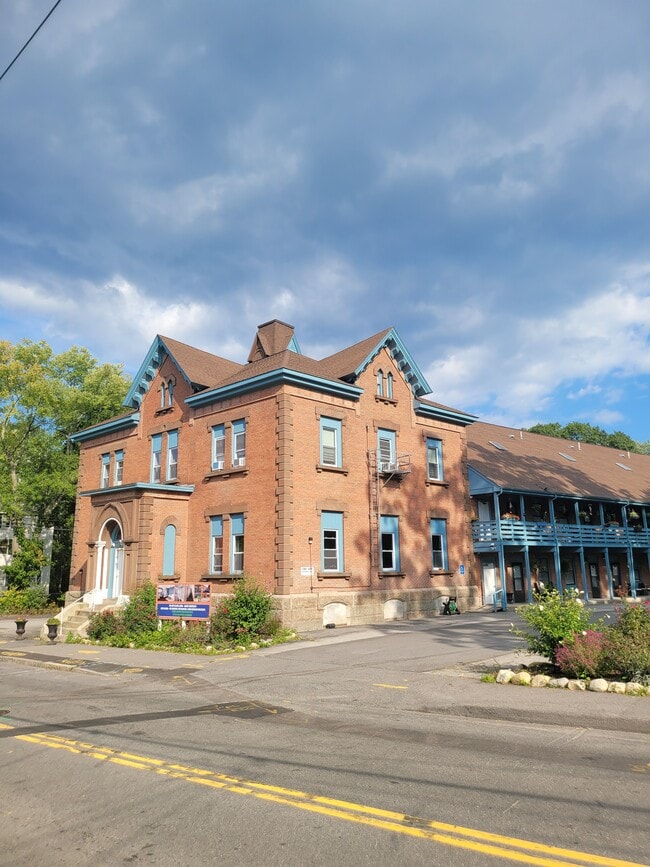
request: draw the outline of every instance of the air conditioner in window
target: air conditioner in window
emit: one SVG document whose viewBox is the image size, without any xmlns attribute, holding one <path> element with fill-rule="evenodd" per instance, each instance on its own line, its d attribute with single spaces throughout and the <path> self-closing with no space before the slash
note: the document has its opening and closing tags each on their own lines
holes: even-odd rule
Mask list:
<svg viewBox="0 0 650 867">
<path fill-rule="evenodd" d="M 245 460 L 244 456 L 239 458 L 234 458 L 232 462 L 233 467 L 244 466 L 245 466 Z"/>
<path fill-rule="evenodd" d="M 216 470 L 220 470 L 224 468 L 224 461 L 220 460 L 222 461 L 215 461 L 213 464 L 213 469 Z"/>
<path fill-rule="evenodd" d="M 397 463 L 389 461 L 390 462 L 380 462 L 380 472 L 395 472 L 399 469 Z"/>
</svg>

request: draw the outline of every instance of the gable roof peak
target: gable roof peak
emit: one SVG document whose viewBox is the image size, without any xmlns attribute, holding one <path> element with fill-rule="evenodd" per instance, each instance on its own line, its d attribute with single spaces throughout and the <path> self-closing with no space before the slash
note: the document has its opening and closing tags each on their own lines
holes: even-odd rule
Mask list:
<svg viewBox="0 0 650 867">
<path fill-rule="evenodd" d="M 259 325 L 248 358 L 249 363 L 289 350 L 300 354 L 300 349 L 294 334 L 294 326 L 277 319 L 273 319 Z"/>
</svg>

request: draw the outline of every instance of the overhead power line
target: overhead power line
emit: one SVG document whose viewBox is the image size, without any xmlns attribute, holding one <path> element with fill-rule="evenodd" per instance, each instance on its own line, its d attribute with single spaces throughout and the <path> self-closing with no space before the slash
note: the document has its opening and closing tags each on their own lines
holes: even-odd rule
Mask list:
<svg viewBox="0 0 650 867">
<path fill-rule="evenodd" d="M 56 9 L 63 0 L 56 0 L 53 6 L 39 25 L 9 64 L 0 75 L 0 81 L 1 81 L 25 50 Z"/>
</svg>

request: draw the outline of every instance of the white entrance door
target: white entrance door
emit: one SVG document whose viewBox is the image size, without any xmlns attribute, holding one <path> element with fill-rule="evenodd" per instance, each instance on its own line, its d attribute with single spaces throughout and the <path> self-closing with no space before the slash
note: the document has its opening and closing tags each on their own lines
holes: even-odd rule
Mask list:
<svg viewBox="0 0 650 867">
<path fill-rule="evenodd" d="M 484 604 L 489 605 L 494 604 L 494 595 L 497 590 L 497 571 L 495 562 L 491 560 L 485 560 L 482 564 L 482 571 Z"/>
</svg>

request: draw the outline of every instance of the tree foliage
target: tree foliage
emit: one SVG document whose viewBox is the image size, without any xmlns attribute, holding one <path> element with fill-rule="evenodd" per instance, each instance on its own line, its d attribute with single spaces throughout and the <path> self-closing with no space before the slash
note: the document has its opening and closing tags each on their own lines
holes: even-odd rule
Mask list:
<svg viewBox="0 0 650 867">
<path fill-rule="evenodd" d="M 528 429 L 530 432 L 558 438 L 571 440 L 614 448 L 619 450 L 640 453 L 648 453 L 649 443 L 643 444 L 636 441 L 623 432 L 617 431 L 609 433 L 600 427 L 582 422 L 572 421 L 563 426 L 559 422 L 542 423 L 535 425 Z"/>
<path fill-rule="evenodd" d="M 69 437 L 75 432 L 119 413 L 130 383 L 121 365 L 99 364 L 87 349 L 78 346 L 56 355 L 46 342 L 24 340 L 16 344 L 0 340 L 0 511 L 21 523 L 25 516 L 35 517 L 37 527 L 54 526 L 69 531 L 73 520 L 78 466 L 78 449 L 70 444 Z M 59 551 L 64 560 L 68 555 L 69 541 Z"/>
</svg>

